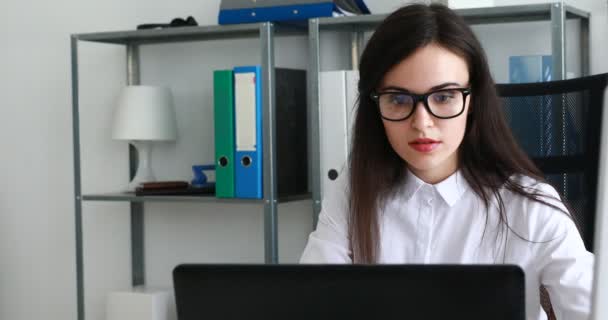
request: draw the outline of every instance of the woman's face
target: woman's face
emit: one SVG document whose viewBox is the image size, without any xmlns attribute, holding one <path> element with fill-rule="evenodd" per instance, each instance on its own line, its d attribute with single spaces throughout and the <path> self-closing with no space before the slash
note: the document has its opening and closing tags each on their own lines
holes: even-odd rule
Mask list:
<svg viewBox="0 0 608 320">
<path fill-rule="evenodd" d="M 401 121 L 390 121 L 383 118 L 383 123 L 387 137 L 393 149 L 407 163 L 408 167 L 414 174 L 427 183 L 438 183 L 453 174 L 458 169 L 458 149 L 463 139 L 465 131 L 470 99 L 470 95 L 464 99 L 464 111 L 459 116 L 449 119 L 442 119 L 434 117 L 424 106 L 423 101 L 415 104 L 413 114 L 408 118 Z M 451 88 L 469 88 L 469 75 L 467 63 L 463 58 L 435 44 L 430 44 L 424 47 L 420 48 L 386 73 L 377 92 L 399 89 L 415 94 L 424 94 L 438 89 Z"/>
</svg>

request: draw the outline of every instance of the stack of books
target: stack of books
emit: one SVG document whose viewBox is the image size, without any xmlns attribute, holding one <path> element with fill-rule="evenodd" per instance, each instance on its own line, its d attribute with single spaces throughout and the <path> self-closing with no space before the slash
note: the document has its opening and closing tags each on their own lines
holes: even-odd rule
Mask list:
<svg viewBox="0 0 608 320">
<path fill-rule="evenodd" d="M 208 183 L 204 186 L 198 187 L 200 186 L 195 187 L 185 181 L 161 181 L 157 182 L 150 182 L 142 183 L 135 191 L 136 196 L 166 195 L 208 195 L 212 196 L 215 195 L 215 183 Z"/>
</svg>

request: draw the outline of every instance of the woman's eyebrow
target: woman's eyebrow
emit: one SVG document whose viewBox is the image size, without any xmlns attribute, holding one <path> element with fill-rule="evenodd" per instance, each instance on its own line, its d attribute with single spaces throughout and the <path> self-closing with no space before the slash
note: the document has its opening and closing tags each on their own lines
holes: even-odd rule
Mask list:
<svg viewBox="0 0 608 320">
<path fill-rule="evenodd" d="M 449 82 L 445 83 L 435 86 L 430 89 L 430 91 L 438 90 L 451 86 L 461 86 L 460 84 L 453 82 Z"/>
<path fill-rule="evenodd" d="M 381 86 L 380 91 L 400 91 L 409 93 L 411 92 L 407 89 L 401 87 L 395 86 L 385 86 L 387 87 L 382 87 Z"/>
<path fill-rule="evenodd" d="M 412 93 L 413 92 L 405 88 L 397 86 L 386 86 L 380 88 L 380 91 L 399 91 L 408 93 Z M 432 91 L 438 90 L 451 86 L 456 86 L 460 87 L 462 86 L 458 83 L 454 82 L 448 82 L 438 85 L 434 86 L 430 88 L 429 92 Z"/>
</svg>

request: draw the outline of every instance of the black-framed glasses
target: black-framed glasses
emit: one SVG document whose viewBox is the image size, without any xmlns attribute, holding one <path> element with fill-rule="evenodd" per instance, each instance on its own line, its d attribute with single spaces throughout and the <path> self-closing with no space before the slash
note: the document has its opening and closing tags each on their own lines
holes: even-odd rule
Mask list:
<svg viewBox="0 0 608 320">
<path fill-rule="evenodd" d="M 436 118 L 443 119 L 448 119 L 456 117 L 463 113 L 465 106 L 466 98 L 471 92 L 470 88 L 449 88 L 437 90 L 420 95 L 411 93 L 404 91 L 394 90 L 372 93 L 370 97 L 375 101 L 383 118 L 390 121 L 401 121 L 410 117 L 414 112 L 418 102 L 422 101 L 427 111 Z"/>
</svg>

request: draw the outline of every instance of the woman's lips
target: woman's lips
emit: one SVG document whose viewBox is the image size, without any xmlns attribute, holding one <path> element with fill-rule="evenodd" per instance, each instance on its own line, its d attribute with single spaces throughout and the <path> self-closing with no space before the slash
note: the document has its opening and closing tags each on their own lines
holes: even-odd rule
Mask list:
<svg viewBox="0 0 608 320">
<path fill-rule="evenodd" d="M 427 153 L 432 151 L 438 147 L 441 142 L 431 139 L 425 138 L 421 138 L 413 141 L 409 142 L 409 145 L 415 150 L 419 152 Z"/>
</svg>

